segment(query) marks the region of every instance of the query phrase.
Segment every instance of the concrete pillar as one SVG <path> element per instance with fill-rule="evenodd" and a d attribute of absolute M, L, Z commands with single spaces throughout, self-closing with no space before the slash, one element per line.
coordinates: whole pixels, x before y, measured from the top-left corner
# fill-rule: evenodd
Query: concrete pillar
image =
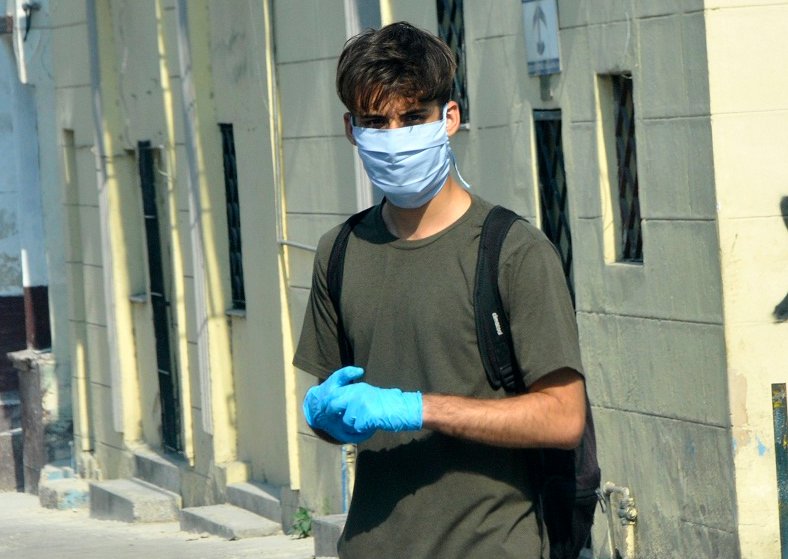
<path fill-rule="evenodd" d="M 54 358 L 47 352 L 41 353 L 29 350 L 8 354 L 19 374 L 19 389 L 22 406 L 21 422 L 23 443 L 22 458 L 24 474 L 24 488 L 26 492 L 37 493 L 42 468 L 49 463 L 68 462 L 71 456 L 72 424 L 70 418 L 59 418 L 57 411 L 57 393 L 58 389 Z"/>

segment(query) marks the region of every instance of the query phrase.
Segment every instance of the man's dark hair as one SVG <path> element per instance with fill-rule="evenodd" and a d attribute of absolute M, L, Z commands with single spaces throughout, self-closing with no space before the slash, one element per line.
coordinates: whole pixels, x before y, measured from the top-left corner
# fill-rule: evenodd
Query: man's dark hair
<path fill-rule="evenodd" d="M 393 98 L 413 99 L 423 103 L 438 101 L 441 106 L 450 100 L 456 64 L 453 53 L 445 43 L 437 37 L 406 22 L 398 22 L 386 26 L 379 30 L 370 29 L 348 40 L 339 58 L 337 70 L 336 86 L 339 97 L 351 113 L 366 112 L 378 108 Z"/>

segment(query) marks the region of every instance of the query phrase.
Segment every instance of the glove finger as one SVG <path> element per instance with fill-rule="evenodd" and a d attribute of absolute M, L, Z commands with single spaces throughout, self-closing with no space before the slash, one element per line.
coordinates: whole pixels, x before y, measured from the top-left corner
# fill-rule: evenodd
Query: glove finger
<path fill-rule="evenodd" d="M 356 380 L 364 375 L 364 370 L 361 368 L 353 366 L 346 366 L 334 372 L 324 383 L 327 389 L 333 389 L 347 385 Z"/>

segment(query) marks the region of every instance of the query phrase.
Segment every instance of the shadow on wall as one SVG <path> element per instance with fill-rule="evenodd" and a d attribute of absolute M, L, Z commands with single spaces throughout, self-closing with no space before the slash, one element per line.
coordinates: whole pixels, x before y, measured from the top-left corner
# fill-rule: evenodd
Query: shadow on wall
<path fill-rule="evenodd" d="M 785 297 L 775 308 L 773 314 L 778 322 L 783 322 L 788 320 L 788 293 Z M 781 213 L 787 229 L 788 227 L 788 195 L 782 198 L 780 205 Z"/>

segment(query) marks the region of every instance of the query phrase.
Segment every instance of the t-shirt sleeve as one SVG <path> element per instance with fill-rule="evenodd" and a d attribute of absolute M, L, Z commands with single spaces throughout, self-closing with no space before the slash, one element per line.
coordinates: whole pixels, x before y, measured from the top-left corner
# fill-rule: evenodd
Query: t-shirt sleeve
<path fill-rule="evenodd" d="M 557 250 L 539 230 L 522 221 L 514 224 L 504 244 L 499 271 L 499 286 L 510 323 L 515 351 L 525 385 L 529 386 L 547 374 L 562 368 L 570 368 L 583 375 L 575 313 Z"/>
<path fill-rule="evenodd" d="M 326 378 L 341 365 L 337 335 L 337 317 L 327 289 L 326 272 L 329 254 L 338 230 L 332 230 L 321 238 L 315 258 L 313 267 L 312 284 L 298 344 L 293 361 L 295 366 L 320 378 Z"/>

